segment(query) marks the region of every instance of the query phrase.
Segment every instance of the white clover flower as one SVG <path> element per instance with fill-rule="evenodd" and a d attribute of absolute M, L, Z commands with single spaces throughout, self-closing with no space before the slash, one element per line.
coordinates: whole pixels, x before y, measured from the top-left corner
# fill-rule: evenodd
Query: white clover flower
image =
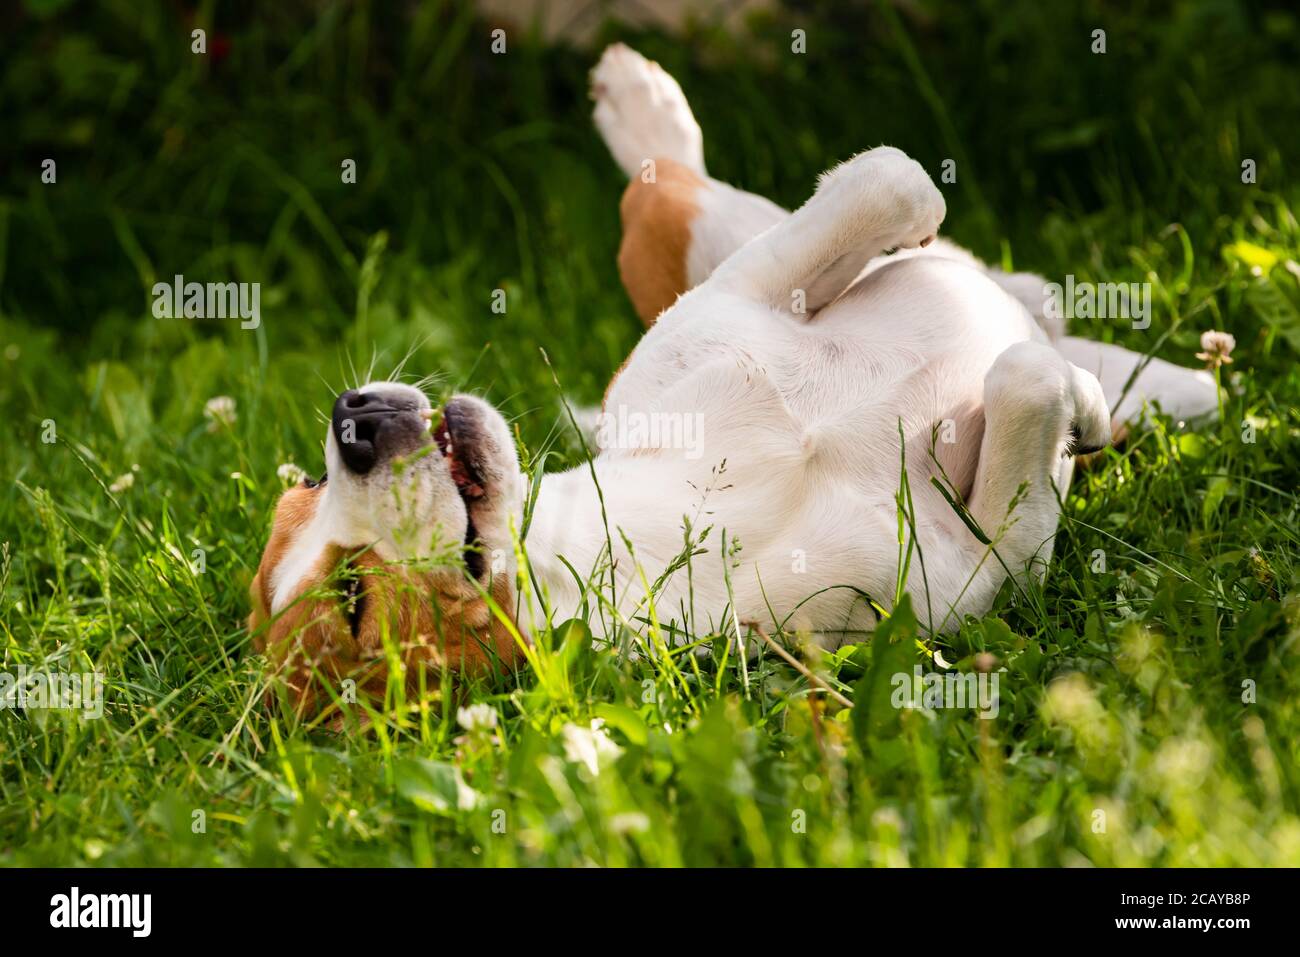
<path fill-rule="evenodd" d="M 603 766 L 608 766 L 622 754 L 622 748 L 612 740 L 604 729 L 604 719 L 597 718 L 586 728 L 567 722 L 562 729 L 562 736 L 566 759 L 573 763 L 583 765 L 595 776 Z"/>
<path fill-rule="evenodd" d="M 1233 361 L 1230 356 L 1236 345 L 1235 337 L 1230 333 L 1214 330 L 1207 330 L 1201 334 L 1200 342 L 1202 351 L 1197 353 L 1197 357 L 1206 363 L 1212 369 Z"/>
<path fill-rule="evenodd" d="M 277 467 L 277 475 L 284 484 L 289 485 L 298 485 L 306 476 L 305 470 L 291 462 L 286 462 Z"/>
<path fill-rule="evenodd" d="M 208 422 L 207 431 L 215 432 L 224 427 L 232 427 L 237 418 L 235 400 L 229 396 L 217 396 L 208 400 L 204 408 L 204 415 Z"/>
<path fill-rule="evenodd" d="M 130 471 L 120 476 L 109 486 L 110 493 L 119 494 L 129 489 L 134 485 L 135 479 L 134 471 Z"/>
<path fill-rule="evenodd" d="M 497 727 L 498 717 L 497 711 L 490 705 L 483 702 L 466 707 L 459 707 L 457 711 L 457 721 L 460 726 L 467 731 L 487 730 Z"/>

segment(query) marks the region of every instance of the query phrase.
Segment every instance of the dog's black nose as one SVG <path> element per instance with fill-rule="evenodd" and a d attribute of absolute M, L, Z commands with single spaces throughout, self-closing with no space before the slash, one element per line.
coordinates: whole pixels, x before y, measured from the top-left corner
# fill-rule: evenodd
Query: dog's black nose
<path fill-rule="evenodd" d="M 381 392 L 363 392 L 349 389 L 337 398 L 332 415 L 332 427 L 339 452 L 345 466 L 353 473 L 364 474 L 370 471 L 379 459 L 381 435 L 387 422 L 407 410 L 394 407 Z"/>

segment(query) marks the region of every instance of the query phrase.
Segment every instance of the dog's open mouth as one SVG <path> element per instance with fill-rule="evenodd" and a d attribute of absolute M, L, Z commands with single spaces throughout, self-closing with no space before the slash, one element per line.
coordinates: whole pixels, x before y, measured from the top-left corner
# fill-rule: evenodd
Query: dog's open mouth
<path fill-rule="evenodd" d="M 466 507 L 467 523 L 464 558 L 467 570 L 474 578 L 481 578 L 485 567 L 484 558 L 479 547 L 478 536 L 473 517 L 474 504 L 485 495 L 484 479 L 475 464 L 476 454 L 473 431 L 463 420 L 453 403 L 447 403 L 441 418 L 433 428 L 433 438 L 442 457 L 447 461 L 450 474 Z M 425 415 L 433 422 L 437 413 L 430 409 Z"/>
<path fill-rule="evenodd" d="M 443 458 L 448 461 L 451 476 L 467 505 L 485 494 L 482 478 L 473 463 L 473 450 L 466 445 L 469 440 L 459 428 L 454 408 L 445 409 L 441 421 L 434 427 L 433 437 Z M 431 410 L 427 415 L 431 418 L 437 414 Z"/>

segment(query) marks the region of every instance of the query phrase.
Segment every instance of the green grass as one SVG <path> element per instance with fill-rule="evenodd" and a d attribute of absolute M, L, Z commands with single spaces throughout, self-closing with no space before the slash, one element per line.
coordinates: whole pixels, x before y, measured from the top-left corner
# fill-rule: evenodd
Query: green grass
<path fill-rule="evenodd" d="M 1075 478 L 1047 585 L 1024 595 L 1005 592 L 993 614 L 941 642 L 944 656 L 966 671 L 979 651 L 1005 665 L 999 717 L 891 709 L 887 676 L 916 655 L 906 614 L 874 645 L 808 662 L 856 703 L 847 711 L 818 694 L 780 658 L 628 661 L 573 640 L 540 672 L 470 692 L 500 715 L 495 732 L 463 732 L 451 701 L 428 699 L 360 734 L 316 732 L 262 709 L 263 661 L 248 648 L 246 594 L 286 461 L 321 469 L 322 412 L 342 385 L 396 365 L 487 396 L 509 414 L 528 462 L 554 469 L 579 462 L 542 349 L 571 397 L 594 402 L 640 333 L 615 271 L 620 180 L 588 121 L 584 79 L 595 52 L 547 48 L 513 35 L 507 56 L 490 55 L 486 27 L 459 5 L 338 4 L 205 4 L 199 21 L 231 41 L 224 61 L 195 57 L 170 5 L 30 3 L 9 37 L 0 77 L 7 126 L 0 166 L 0 417 L 5 423 L 0 511 L 3 666 L 103 673 L 106 716 L 85 722 L 58 712 L 0 710 L 0 862 L 7 864 L 801 864 L 1180 865 L 1300 863 L 1300 373 L 1298 17 L 1249 2 L 927 4 L 929 23 L 876 4 L 850 14 L 822 4 L 758 20 L 742 38 L 702 25 L 685 39 L 617 33 L 678 75 L 702 122 L 713 175 L 796 205 L 829 164 L 881 141 L 903 147 L 934 173 L 956 158 L 946 232 L 987 258 L 1056 278 L 1154 282 L 1155 320 L 1146 332 L 1095 319 L 1073 329 L 1192 365 L 1202 329 L 1228 329 L 1238 340 L 1221 424 L 1181 433 L 1165 422 Z M 262 282 L 263 326 L 157 320 L 149 314 L 149 287 L 174 275 Z M 565 739 L 599 717 L 622 752 L 594 773 L 566 756 Z M 209 432 L 202 409 L 217 394 L 235 398 L 234 426 Z M 809 53 L 789 53 L 792 28 L 807 29 Z M 1087 52 L 1095 27 L 1107 29 L 1107 54 Z M 57 159 L 57 184 L 39 182 L 43 158 Z M 358 161 L 357 185 L 339 182 L 344 158 Z M 1257 161 L 1258 183 L 1241 183 L 1242 159 Z M 495 288 L 507 290 L 508 312 L 491 312 Z"/>

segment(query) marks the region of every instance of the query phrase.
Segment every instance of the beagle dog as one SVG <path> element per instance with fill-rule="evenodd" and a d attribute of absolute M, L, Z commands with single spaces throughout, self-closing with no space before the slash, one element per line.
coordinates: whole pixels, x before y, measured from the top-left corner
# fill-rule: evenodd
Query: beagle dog
<path fill-rule="evenodd" d="M 305 712 L 327 703 L 345 677 L 380 695 L 395 668 L 411 686 L 449 672 L 478 674 L 524 661 L 535 629 L 581 615 L 603 639 L 682 642 L 707 635 L 739 639 L 749 626 L 815 635 L 827 647 L 868 636 L 893 600 L 900 574 L 900 489 L 906 488 L 905 534 L 914 559 L 905 584 L 924 627 L 939 633 L 988 611 L 1006 578 L 1044 574 L 1075 454 L 1101 449 L 1152 400 L 1178 420 L 1213 412 L 1217 396 L 1210 375 L 1064 334 L 1042 307 L 1043 279 L 1000 272 L 935 235 L 945 215 L 945 199 L 921 166 L 894 147 L 873 148 L 823 174 L 812 197 L 794 213 L 707 176 L 699 128 L 676 81 L 621 44 L 606 51 L 592 75 L 595 123 L 630 182 L 622 199 L 621 278 L 648 330 L 606 391 L 597 450 L 589 464 L 527 481 L 503 416 L 482 399 L 458 394 L 435 411 L 422 391 L 398 382 L 374 382 L 338 396 L 325 438 L 326 477 L 285 491 L 252 588 L 251 633 Z"/>

